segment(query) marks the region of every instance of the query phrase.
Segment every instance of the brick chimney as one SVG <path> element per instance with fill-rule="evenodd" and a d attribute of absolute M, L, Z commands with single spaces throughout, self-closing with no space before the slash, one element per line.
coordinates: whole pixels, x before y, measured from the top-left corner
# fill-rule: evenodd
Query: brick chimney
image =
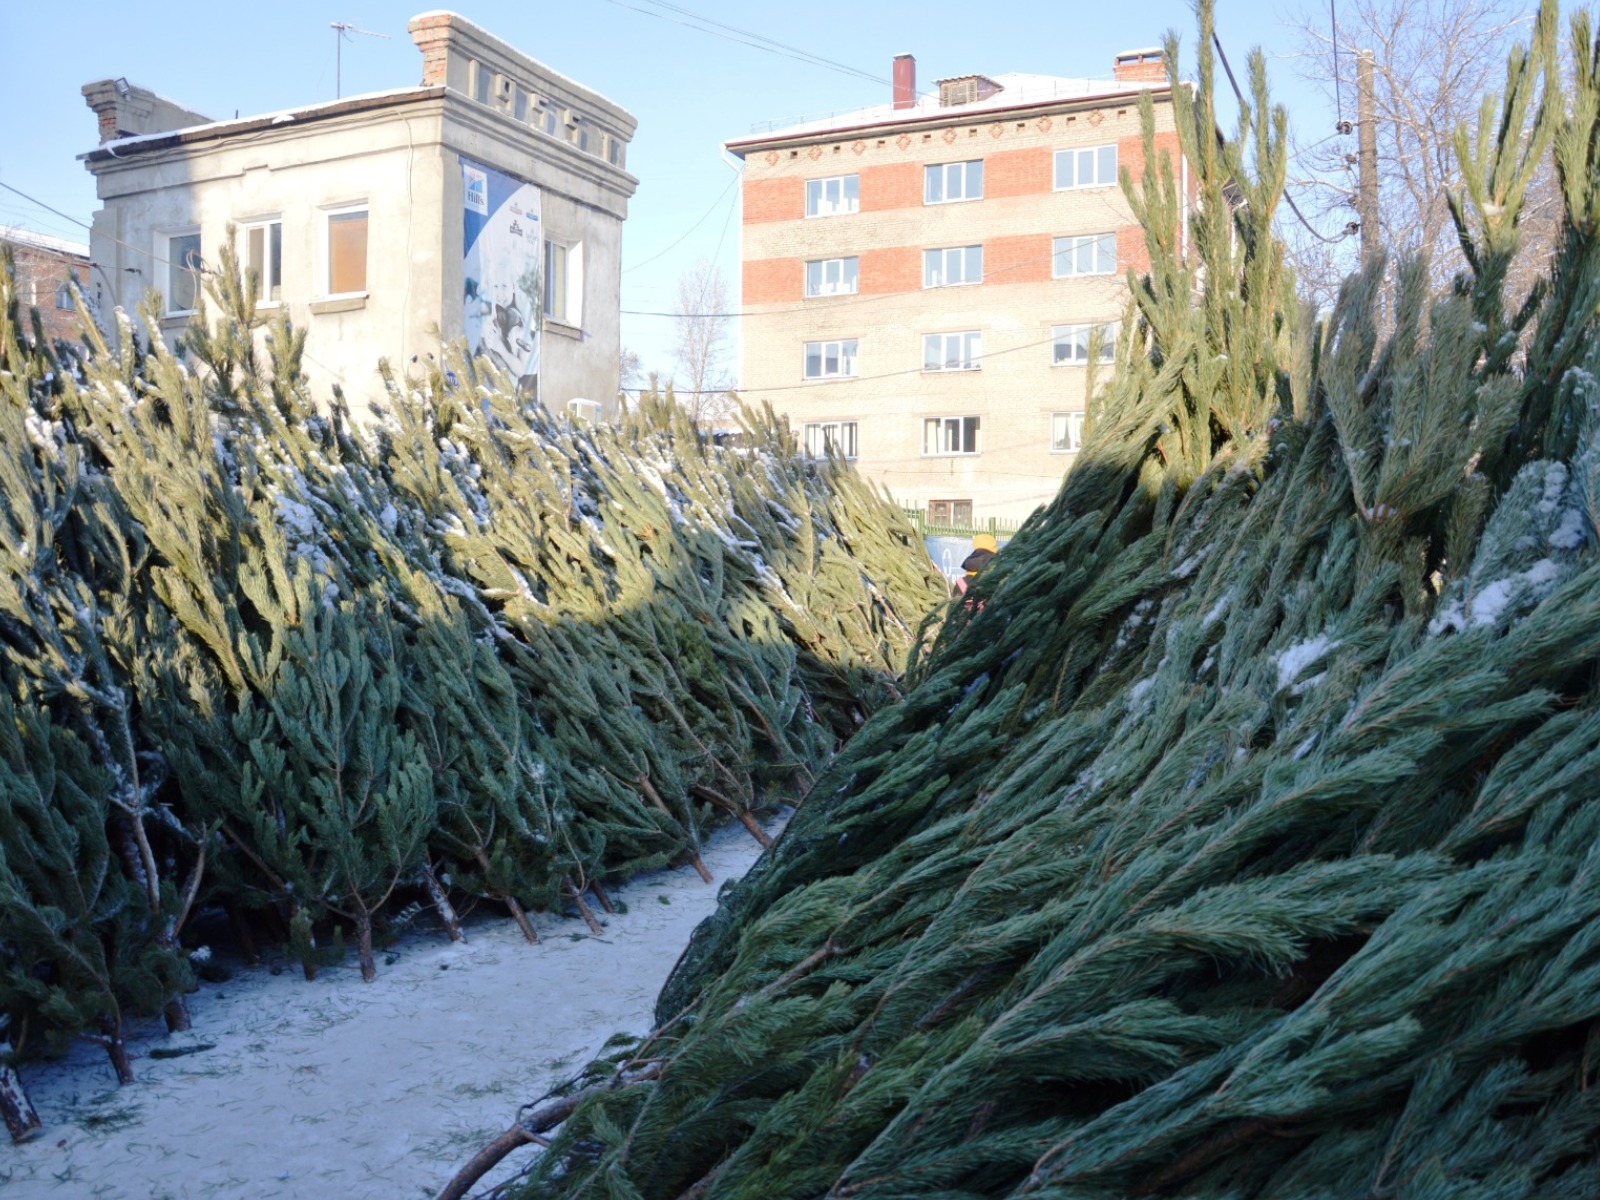
<path fill-rule="evenodd" d="M 84 85 L 81 90 L 87 106 L 96 113 L 101 144 L 118 138 L 168 132 L 212 122 L 213 118 L 181 106 L 123 78 L 100 80 Z"/>
<path fill-rule="evenodd" d="M 1164 52 L 1160 47 L 1120 52 L 1114 59 L 1114 77 L 1118 82 L 1164 84 L 1168 81 Z"/>
<path fill-rule="evenodd" d="M 893 109 L 897 111 L 915 107 L 916 101 L 915 58 L 910 54 L 896 55 L 893 61 Z"/>

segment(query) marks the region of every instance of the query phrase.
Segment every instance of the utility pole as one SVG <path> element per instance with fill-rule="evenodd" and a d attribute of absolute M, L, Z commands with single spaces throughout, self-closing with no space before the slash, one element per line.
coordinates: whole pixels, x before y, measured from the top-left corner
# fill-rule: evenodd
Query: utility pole
<path fill-rule="evenodd" d="M 1379 252 L 1378 184 L 1373 53 L 1364 49 L 1357 54 L 1358 125 L 1358 182 L 1357 209 L 1360 226 L 1362 262 L 1368 261 Z"/>

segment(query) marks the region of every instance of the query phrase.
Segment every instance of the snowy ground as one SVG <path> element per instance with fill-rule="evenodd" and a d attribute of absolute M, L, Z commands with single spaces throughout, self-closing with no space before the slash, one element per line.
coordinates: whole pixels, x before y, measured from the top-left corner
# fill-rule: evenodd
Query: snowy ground
<path fill-rule="evenodd" d="M 759 851 L 750 835 L 736 824 L 711 838 L 703 857 L 717 884 L 708 887 L 691 868 L 643 876 L 611 893 L 628 911 L 604 917 L 605 937 L 594 938 L 580 919 L 535 918 L 542 942 L 530 947 L 509 918 L 468 922 L 468 945 L 454 945 L 430 930 L 410 934 L 379 957 L 379 978 L 365 986 L 353 958 L 310 982 L 274 957 L 189 997 L 194 1029 L 170 1037 L 156 1020 L 131 1039 L 138 1082 L 119 1089 L 102 1050 L 80 1045 L 62 1062 L 24 1065 L 23 1077 L 46 1128 L 28 1145 L 0 1149 L 0 1192 L 9 1200 L 103 1198 L 107 1200 L 430 1197 L 483 1143 L 512 1124 L 518 1108 L 587 1062 L 613 1032 L 647 1032 L 656 994 L 696 924 L 713 910 L 719 885 L 744 873 Z M 478 1189 L 514 1174 L 531 1148 L 512 1154 Z M 197 1052 L 169 1058 L 162 1051 L 205 1046 Z"/>

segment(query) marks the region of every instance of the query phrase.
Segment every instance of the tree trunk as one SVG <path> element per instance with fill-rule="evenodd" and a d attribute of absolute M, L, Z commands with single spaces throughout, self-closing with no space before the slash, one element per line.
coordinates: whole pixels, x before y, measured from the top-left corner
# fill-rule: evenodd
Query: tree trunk
<path fill-rule="evenodd" d="M 100 1040 L 107 1052 L 120 1085 L 132 1084 L 135 1080 L 120 1019 L 102 1018 L 101 1025 L 103 1035 Z"/>
<path fill-rule="evenodd" d="M 163 1013 L 168 1033 L 188 1032 L 192 1027 L 192 1022 L 185 999 L 180 995 L 171 998 L 163 1009 Z"/>
<path fill-rule="evenodd" d="M 428 859 L 424 856 L 421 865 L 421 873 L 425 888 L 452 942 L 465 943 L 467 940 L 461 927 L 459 918 L 451 903 L 445 890 L 439 881 Z"/>
<path fill-rule="evenodd" d="M 369 983 L 376 978 L 376 970 L 373 949 L 373 936 L 371 914 L 362 908 L 357 914 L 358 949 L 360 968 L 363 980 Z"/>
<path fill-rule="evenodd" d="M 12 1052 L 10 1041 L 0 1041 L 0 1115 L 4 1120 L 13 1142 L 19 1145 L 39 1135 L 41 1129 L 41 1121 L 17 1073 L 7 1060 Z"/>
<path fill-rule="evenodd" d="M 531 944 L 538 944 L 539 938 L 524 910 L 515 897 L 508 894 L 503 898 L 526 939 Z"/>
<path fill-rule="evenodd" d="M 588 926 L 592 934 L 598 937 L 602 935 L 604 931 L 585 902 L 581 893 L 569 877 L 565 881 L 569 894 L 574 901 L 582 917 Z"/>
<path fill-rule="evenodd" d="M 590 885 L 591 889 L 607 914 L 615 914 L 617 910 L 607 891 L 599 880 L 593 880 Z"/>

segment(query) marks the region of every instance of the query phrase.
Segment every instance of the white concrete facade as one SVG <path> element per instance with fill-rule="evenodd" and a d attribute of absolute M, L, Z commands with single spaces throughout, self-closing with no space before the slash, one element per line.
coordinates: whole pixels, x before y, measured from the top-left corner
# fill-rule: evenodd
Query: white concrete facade
<path fill-rule="evenodd" d="M 196 243 L 202 271 L 214 269 L 229 238 L 242 263 L 263 263 L 262 305 L 282 308 L 308 335 L 305 365 L 314 392 L 326 396 L 335 384 L 353 401 L 381 397 L 380 358 L 399 373 L 418 368 L 463 332 L 463 158 L 538 188 L 545 241 L 560 245 L 566 274 L 560 300 L 539 319 L 539 398 L 554 411 L 579 398 L 615 406 L 620 348 L 620 260 L 622 223 L 637 182 L 622 166 L 636 123 L 628 112 L 509 47 L 453 13 L 429 13 L 410 22 L 425 61 L 422 85 L 255 117 L 124 136 L 131 126 L 117 106 L 130 106 L 148 125 L 151 93 L 122 81 L 91 84 L 83 92 L 113 138 L 83 157 L 103 202 L 92 228 L 93 287 L 103 301 L 132 310 L 152 288 L 163 293 L 161 329 L 171 341 L 191 319 Z"/>

